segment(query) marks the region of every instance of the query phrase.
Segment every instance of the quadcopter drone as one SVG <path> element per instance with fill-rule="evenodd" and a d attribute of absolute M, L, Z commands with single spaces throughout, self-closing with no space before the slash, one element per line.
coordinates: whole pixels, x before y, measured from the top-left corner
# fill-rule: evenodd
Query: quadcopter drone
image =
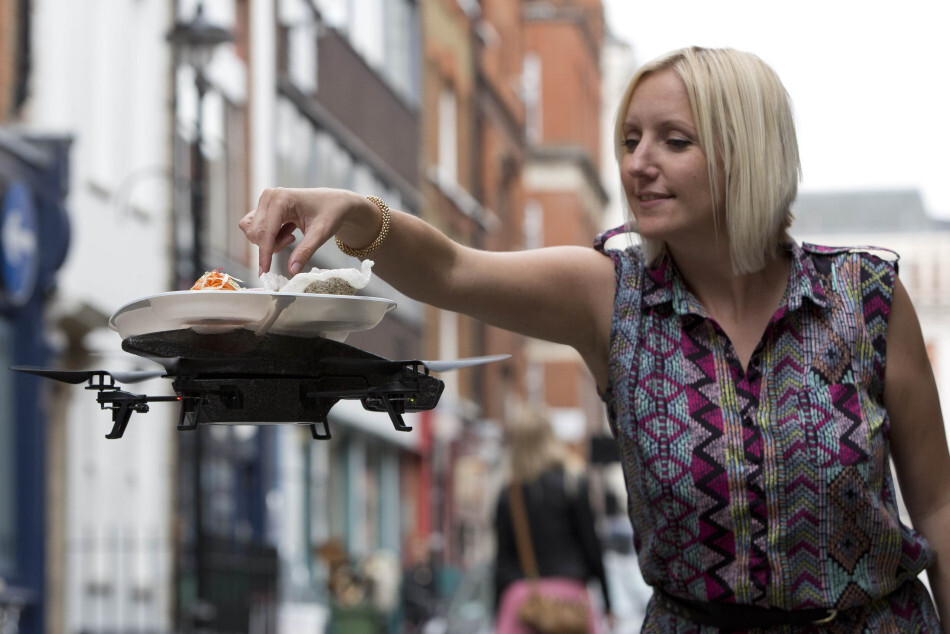
<path fill-rule="evenodd" d="M 12 365 L 11 369 L 71 384 L 87 383 L 85 390 L 94 390 L 101 409 L 111 411 L 113 426 L 106 439 L 122 438 L 133 413 L 147 413 L 152 402 L 180 402 L 178 430 L 193 430 L 202 424 L 308 424 L 314 439 L 330 440 L 328 412 L 341 399 L 359 400 L 367 411 L 386 412 L 397 431 L 410 431 L 401 414 L 434 409 L 442 393 L 445 383 L 429 374 L 503 360 L 511 355 L 476 357 L 454 361 L 390 360 L 340 342 L 320 337 L 301 337 L 278 334 L 259 335 L 242 329 L 205 335 L 188 328 L 130 336 L 122 341 L 122 350 L 158 362 L 165 370 L 120 372 L 103 370 L 75 371 Z M 131 384 L 160 376 L 171 379 L 175 396 L 136 394 L 121 389 L 119 383 Z"/>

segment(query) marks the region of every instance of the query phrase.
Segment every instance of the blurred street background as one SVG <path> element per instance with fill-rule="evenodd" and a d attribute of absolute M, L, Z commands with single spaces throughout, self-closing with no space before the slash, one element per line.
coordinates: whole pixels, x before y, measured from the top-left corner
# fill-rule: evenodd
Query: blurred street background
<path fill-rule="evenodd" d="M 120 307 L 146 295 L 189 288 L 204 271 L 218 268 L 257 287 L 257 254 L 236 225 L 266 187 L 340 187 L 383 198 L 391 207 L 419 215 L 461 243 L 501 251 L 569 244 L 589 246 L 598 232 L 623 222 L 610 130 L 619 94 L 639 63 L 685 44 L 746 46 L 746 41 L 688 10 L 638 17 L 634 0 L 32 0 L 0 1 L 0 634 L 241 633 L 491 633 L 492 508 L 505 476 L 503 429 L 512 412 L 527 405 L 549 415 L 559 436 L 588 467 L 619 633 L 636 632 L 649 592 L 638 575 L 619 464 L 594 384 L 575 351 L 494 329 L 472 319 L 420 305 L 375 278 L 362 294 L 393 299 L 399 306 L 372 330 L 351 333 L 346 342 L 390 359 L 442 359 L 510 353 L 509 361 L 439 375 L 446 385 L 438 409 L 405 416 L 413 432 L 395 432 L 387 417 L 345 400 L 330 412 L 331 440 L 316 440 L 300 426 L 219 426 L 179 432 L 177 405 L 158 403 L 133 419 L 123 439 L 107 440 L 112 420 L 82 387 L 6 371 L 10 365 L 46 365 L 72 369 L 147 369 L 149 361 L 124 353 L 108 319 Z M 899 32 L 936 22 L 919 13 L 906 22 L 867 3 L 840 3 L 853 8 L 812 42 L 803 32 L 773 56 L 793 95 L 813 79 L 825 101 L 802 94 L 800 116 L 806 179 L 795 210 L 797 239 L 829 244 L 875 244 L 901 253 L 900 275 L 918 309 L 944 404 L 950 401 L 950 217 L 946 117 L 929 115 L 923 105 L 950 100 L 946 94 L 912 103 L 900 68 L 944 69 L 946 63 L 879 37 L 873 50 L 849 45 L 850 30 L 874 31 L 881 15 Z M 311 266 L 336 269 L 356 264 L 330 243 L 316 253 Z M 884 48 L 894 65 L 865 64 L 860 75 L 837 69 L 829 50 L 847 50 L 847 67 L 860 67 Z M 709 37 L 686 42 L 655 37 L 654 31 L 676 31 L 680 20 Z M 133 385 L 137 393 L 172 395 L 167 379 Z M 745 29 L 760 36 L 783 18 L 778 9 Z M 846 125 L 868 109 L 878 127 L 853 130 Z M 817 102 L 840 128 L 813 125 Z M 876 110 L 892 92 L 904 96 L 899 110 Z M 848 106 L 835 96 L 867 90 L 865 100 Z M 850 133 L 874 139 L 876 151 L 848 141 Z M 864 180 L 843 171 L 853 153 Z M 724 3 L 723 25 L 742 26 Z M 274 265 L 285 273 L 286 253 Z M 943 153 L 925 155 L 927 143 Z"/>

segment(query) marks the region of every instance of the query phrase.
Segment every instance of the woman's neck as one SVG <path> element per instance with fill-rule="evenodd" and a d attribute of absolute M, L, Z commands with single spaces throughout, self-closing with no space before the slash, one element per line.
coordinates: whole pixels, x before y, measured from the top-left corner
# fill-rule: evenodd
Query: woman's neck
<path fill-rule="evenodd" d="M 746 274 L 736 273 L 733 268 L 728 245 L 683 252 L 671 247 L 670 252 L 687 286 L 709 313 L 735 323 L 741 321 L 744 315 L 752 314 L 759 315 L 765 310 L 774 311 L 778 306 L 786 288 L 789 272 L 789 257 L 783 249 L 777 257 L 770 259 L 760 271 Z"/>

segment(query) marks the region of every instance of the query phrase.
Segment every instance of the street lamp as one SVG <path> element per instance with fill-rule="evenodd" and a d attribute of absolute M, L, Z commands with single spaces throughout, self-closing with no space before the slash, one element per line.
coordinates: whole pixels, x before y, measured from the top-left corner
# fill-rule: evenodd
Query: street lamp
<path fill-rule="evenodd" d="M 228 30 L 210 23 L 205 19 L 203 3 L 199 0 L 194 16 L 190 22 L 177 21 L 167 37 L 176 55 L 176 62 L 183 61 L 193 68 L 196 91 L 196 111 L 195 128 L 191 151 L 192 176 L 190 186 L 190 210 L 192 222 L 192 261 L 191 280 L 197 280 L 203 273 L 203 225 L 206 188 L 202 148 L 203 136 L 203 100 L 209 85 L 205 72 L 206 65 L 210 62 L 217 47 L 234 39 Z M 194 430 L 191 472 L 192 478 L 196 592 L 192 626 L 196 628 L 199 621 L 209 622 L 214 619 L 213 606 L 206 602 L 208 590 L 202 558 L 205 547 L 203 524 L 202 466 L 204 449 L 201 428 Z"/>
<path fill-rule="evenodd" d="M 205 74 L 205 69 L 219 45 L 233 41 L 233 34 L 225 28 L 212 24 L 205 18 L 203 2 L 199 1 L 194 17 L 188 22 L 177 21 L 167 38 L 178 55 L 178 59 L 183 60 L 194 69 L 197 100 L 195 131 L 192 147 L 192 162 L 191 207 L 193 248 L 192 259 L 192 279 L 196 280 L 205 272 L 202 265 L 203 243 L 203 221 L 206 185 L 204 181 L 204 165 L 201 147 L 203 139 L 203 100 L 209 84 Z"/>

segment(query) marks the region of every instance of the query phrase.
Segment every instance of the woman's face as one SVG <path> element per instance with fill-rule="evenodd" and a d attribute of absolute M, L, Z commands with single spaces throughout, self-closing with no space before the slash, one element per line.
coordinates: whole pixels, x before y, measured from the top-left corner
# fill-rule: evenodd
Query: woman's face
<path fill-rule="evenodd" d="M 639 233 L 645 238 L 665 241 L 672 250 L 707 245 L 717 235 L 705 152 L 700 148 L 685 85 L 672 69 L 650 73 L 640 80 L 630 99 L 622 128 L 623 149 L 620 162 L 621 180 L 628 203 L 637 223 Z M 721 227 L 718 235 L 726 235 Z"/>

